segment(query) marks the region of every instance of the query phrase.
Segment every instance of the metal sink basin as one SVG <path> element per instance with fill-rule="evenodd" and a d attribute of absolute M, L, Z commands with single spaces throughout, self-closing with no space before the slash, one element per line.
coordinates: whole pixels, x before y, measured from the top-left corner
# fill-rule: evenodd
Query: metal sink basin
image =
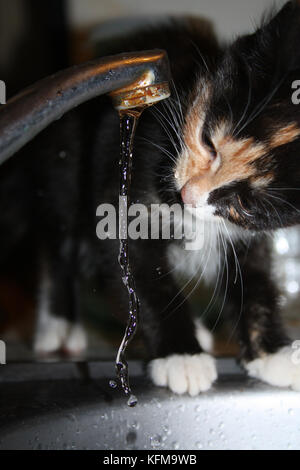
<path fill-rule="evenodd" d="M 218 366 L 220 377 L 212 390 L 195 398 L 187 396 L 176 396 L 164 389 L 155 388 L 145 377 L 142 364 L 137 361 L 130 361 L 130 373 L 132 387 L 139 400 L 136 408 L 129 408 L 121 391 L 109 389 L 108 380 L 114 377 L 114 362 L 9 364 L 0 368 L 0 449 L 84 449 L 131 450 L 136 449 L 159 450 L 234 449 L 300 449 L 300 397 L 298 393 L 285 389 L 276 389 L 246 377 L 232 359 L 219 359 Z"/>

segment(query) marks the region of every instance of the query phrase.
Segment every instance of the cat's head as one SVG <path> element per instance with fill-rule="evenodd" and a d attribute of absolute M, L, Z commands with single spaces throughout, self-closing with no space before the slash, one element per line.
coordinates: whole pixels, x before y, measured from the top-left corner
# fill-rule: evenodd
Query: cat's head
<path fill-rule="evenodd" d="M 300 223 L 300 103 L 296 104 L 300 99 L 300 1 L 286 3 L 280 12 L 269 21 L 264 23 L 254 34 L 238 38 L 225 52 L 216 69 L 200 79 L 194 92 L 186 115 L 183 133 L 183 147 L 175 168 L 175 181 L 184 203 L 199 207 L 203 215 L 218 216 L 246 229 L 255 230 L 266 230 Z"/>

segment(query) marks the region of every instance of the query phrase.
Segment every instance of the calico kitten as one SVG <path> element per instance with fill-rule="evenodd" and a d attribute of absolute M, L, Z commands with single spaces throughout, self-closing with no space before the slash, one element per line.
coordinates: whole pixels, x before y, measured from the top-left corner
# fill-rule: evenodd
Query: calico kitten
<path fill-rule="evenodd" d="M 215 361 L 199 345 L 189 307 L 173 275 L 175 269 L 217 286 L 216 291 L 226 301 L 221 315 L 229 315 L 240 343 L 240 360 L 250 375 L 277 386 L 289 386 L 300 391 L 300 366 L 292 363 L 290 343 L 280 319 L 278 290 L 271 273 L 270 231 L 300 223 L 300 162 L 300 107 L 292 104 L 292 82 L 300 77 L 300 6 L 298 2 L 288 2 L 279 13 L 265 23 L 253 34 L 241 37 L 224 49 L 219 46 L 208 23 L 189 19 L 173 21 L 123 40 L 106 51 L 110 53 L 159 47 L 168 50 L 175 87 L 169 103 L 161 103 L 153 110 L 146 110 L 139 123 L 135 145 L 131 202 L 191 204 L 197 208 L 197 216 L 206 224 L 203 250 L 187 252 L 181 242 L 173 240 L 137 240 L 130 243 L 131 256 L 141 308 L 141 327 L 150 359 L 149 372 L 155 384 L 169 387 L 173 392 L 195 395 L 210 388 L 217 376 Z M 120 315 L 126 321 L 128 303 L 118 264 L 118 240 L 98 241 L 95 231 L 97 222 L 96 209 L 102 203 L 118 204 L 119 121 L 106 97 L 85 104 L 52 125 L 1 169 L 0 201 L 6 201 L 1 210 L 0 245 L 7 256 L 26 235 L 33 243 L 39 264 L 41 281 L 38 308 L 38 325 L 35 343 L 36 350 L 47 352 L 63 347 L 71 351 L 85 347 L 85 336 L 79 324 L 79 286 L 82 279 L 93 276 L 118 300 Z"/>

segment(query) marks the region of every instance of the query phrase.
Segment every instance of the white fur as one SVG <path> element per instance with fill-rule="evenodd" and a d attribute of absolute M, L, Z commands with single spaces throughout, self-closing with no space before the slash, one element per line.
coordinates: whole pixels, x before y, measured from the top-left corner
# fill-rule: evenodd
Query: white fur
<path fill-rule="evenodd" d="M 196 319 L 195 322 L 196 329 L 195 334 L 199 344 L 205 352 L 207 352 L 212 353 L 214 346 L 214 341 L 213 336 L 210 332 L 203 324 L 199 319 Z"/>
<path fill-rule="evenodd" d="M 190 396 L 195 396 L 210 389 L 217 376 L 215 361 L 209 354 L 201 353 L 202 354 L 190 355 L 186 354 L 182 355 L 175 354 L 164 358 L 155 359 L 149 363 L 149 373 L 151 378 L 155 385 L 163 387 L 168 387 L 173 393 L 180 394 L 189 393 Z"/>
<path fill-rule="evenodd" d="M 208 283 L 213 282 L 217 275 L 220 264 L 219 244 L 218 239 L 217 230 L 213 222 L 207 222 L 204 227 L 204 231 L 195 235 L 201 237 L 200 242 L 195 241 L 195 244 L 202 248 L 198 250 L 186 250 L 183 244 L 171 244 L 168 250 L 168 257 L 170 265 L 177 273 L 182 274 L 187 278 L 194 276 L 196 281 L 201 277 L 201 279 Z"/>
<path fill-rule="evenodd" d="M 71 325 L 69 331 L 68 335 L 64 344 L 64 348 L 68 353 L 76 355 L 81 353 L 86 349 L 87 345 L 87 337 L 85 332 L 82 326 L 78 324 L 74 324 L 76 325 Z"/>
<path fill-rule="evenodd" d="M 293 359 L 294 349 L 288 346 L 283 348 L 276 353 L 268 355 L 262 358 L 256 359 L 246 364 L 245 367 L 251 377 L 257 378 L 271 385 L 281 387 L 289 387 L 296 391 L 300 391 L 300 364 L 295 362 Z"/>
<path fill-rule="evenodd" d="M 68 333 L 69 329 L 69 325 L 66 320 L 61 318 L 55 317 L 46 312 L 42 312 L 43 320 L 38 323 L 36 330 L 34 341 L 34 351 L 41 355 L 51 353 L 60 349 L 63 345 L 66 340 Z"/>
<path fill-rule="evenodd" d="M 37 354 L 44 355 L 49 354 L 62 349 L 73 356 L 81 353 L 86 349 L 87 343 L 87 339 L 86 334 L 82 326 L 78 324 L 73 324 L 65 319 L 53 316 L 48 312 L 42 312 L 43 322 L 38 322 L 34 339 L 34 349 Z"/>
<path fill-rule="evenodd" d="M 63 349 L 70 354 L 79 354 L 84 351 L 87 345 L 87 340 L 85 332 L 81 325 L 72 323 L 63 318 L 53 315 L 50 309 L 50 304 L 49 300 L 51 289 L 51 282 L 46 270 L 45 268 L 42 273 L 41 280 L 40 293 L 38 301 L 36 328 L 33 346 L 36 353 L 42 355 L 46 355 L 54 352 Z"/>
<path fill-rule="evenodd" d="M 196 227 L 201 229 L 196 233 L 196 237 L 200 240 L 195 244 L 201 248 L 197 250 L 186 250 L 184 244 L 171 244 L 168 251 L 168 257 L 170 265 L 179 273 L 184 274 L 188 279 L 194 276 L 197 283 L 199 278 L 209 284 L 214 283 L 222 266 L 219 264 L 223 263 L 224 252 L 226 249 L 226 244 L 234 243 L 238 240 L 246 241 L 252 236 L 251 232 L 244 230 L 225 220 L 213 215 L 215 207 L 205 204 L 195 210 L 196 217 L 202 222 Z M 187 234 L 188 239 L 195 229 L 192 225 L 192 219 L 185 218 L 184 232 Z"/>

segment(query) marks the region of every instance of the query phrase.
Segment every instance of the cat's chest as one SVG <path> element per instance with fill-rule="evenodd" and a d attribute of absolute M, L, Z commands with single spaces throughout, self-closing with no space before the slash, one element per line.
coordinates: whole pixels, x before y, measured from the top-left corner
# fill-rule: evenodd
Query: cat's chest
<path fill-rule="evenodd" d="M 247 238 L 247 234 L 243 231 L 229 224 L 218 221 L 207 220 L 198 226 L 193 243 L 189 242 L 185 242 L 178 244 L 173 244 L 169 247 L 168 254 L 169 262 L 175 273 L 191 282 L 193 278 L 197 283 L 204 282 L 208 284 L 215 283 L 218 278 L 226 267 L 228 253 L 234 245 L 239 240 Z M 187 227 L 187 233 L 190 233 L 191 227 Z"/>
<path fill-rule="evenodd" d="M 198 282 L 204 281 L 210 284 L 216 277 L 221 265 L 223 255 L 221 246 L 220 245 L 220 241 L 217 234 L 213 233 L 211 237 L 202 240 L 202 235 L 199 244 L 203 243 L 202 248 L 195 250 L 189 250 L 185 249 L 184 243 L 178 244 L 173 244 L 169 247 L 168 256 L 170 265 L 176 274 L 189 280 L 193 278 Z"/>

